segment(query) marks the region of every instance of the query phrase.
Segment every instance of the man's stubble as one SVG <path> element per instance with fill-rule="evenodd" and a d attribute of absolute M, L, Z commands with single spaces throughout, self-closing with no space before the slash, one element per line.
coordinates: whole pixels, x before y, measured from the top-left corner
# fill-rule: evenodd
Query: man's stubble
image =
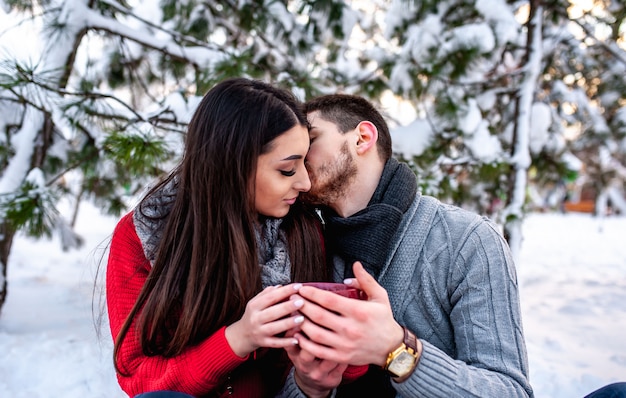
<path fill-rule="evenodd" d="M 301 194 L 302 200 L 308 203 L 322 205 L 330 206 L 345 196 L 350 186 L 357 176 L 357 167 L 356 162 L 349 151 L 348 143 L 344 142 L 338 155 L 333 162 L 328 162 L 317 167 L 313 170 L 308 166 L 311 183 L 311 191 Z"/>

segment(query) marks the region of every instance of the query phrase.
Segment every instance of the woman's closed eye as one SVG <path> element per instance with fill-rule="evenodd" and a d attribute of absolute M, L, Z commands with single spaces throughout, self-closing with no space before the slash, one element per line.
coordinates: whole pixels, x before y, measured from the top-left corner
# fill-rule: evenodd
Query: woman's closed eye
<path fill-rule="evenodd" d="M 290 170 L 280 170 L 280 173 L 285 176 L 289 177 L 295 175 L 296 171 L 297 170 L 294 169 Z"/>

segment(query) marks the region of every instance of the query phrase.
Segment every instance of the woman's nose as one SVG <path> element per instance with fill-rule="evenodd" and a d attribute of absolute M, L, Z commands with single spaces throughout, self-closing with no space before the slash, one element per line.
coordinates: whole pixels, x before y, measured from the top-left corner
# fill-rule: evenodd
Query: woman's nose
<path fill-rule="evenodd" d="M 298 180 L 294 183 L 294 188 L 299 191 L 304 192 L 305 192 L 309 191 L 311 187 L 311 183 L 307 170 L 303 168 L 303 172 L 299 172 L 298 174 L 299 176 Z"/>

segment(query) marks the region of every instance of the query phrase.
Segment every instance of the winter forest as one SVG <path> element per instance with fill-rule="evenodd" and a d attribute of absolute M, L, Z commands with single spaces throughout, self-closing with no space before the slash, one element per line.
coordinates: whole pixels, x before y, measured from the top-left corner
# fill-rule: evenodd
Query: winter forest
<path fill-rule="evenodd" d="M 130 198 L 177 160 L 187 121 L 200 96 L 214 83 L 230 76 L 250 76 L 294 89 L 302 99 L 325 92 L 344 92 L 365 95 L 379 105 L 396 128 L 395 151 L 415 168 L 423 192 L 488 215 L 500 223 L 515 254 L 520 249 L 520 226 L 525 213 L 537 207 L 557 208 L 572 185 L 587 186 L 594 192 L 596 212 L 605 213 L 608 202 L 615 211 L 625 211 L 624 194 L 626 136 L 626 81 L 625 6 L 622 2 L 601 0 L 515 1 L 488 0 L 466 1 L 193 1 L 46 0 L 42 1 L 0 0 L 11 21 L 0 28 L 0 40 L 17 31 L 27 32 L 34 42 L 30 52 L 0 52 L 0 250 L 0 267 L 5 277 L 14 234 L 20 229 L 35 237 L 60 234 L 66 249 L 80 244 L 81 238 L 71 230 L 83 200 L 91 201 L 108 214 L 120 214 Z M 56 206 L 62 198 L 76 204 L 72 218 L 60 216 Z M 7 291 L 6 278 L 0 278 L 0 307 Z"/>
<path fill-rule="evenodd" d="M 230 0 L 210 2 L 195 0 L 0 0 L 0 61 L 0 311 L 11 288 L 6 279 L 14 237 L 19 232 L 35 238 L 57 236 L 67 252 L 81 246 L 84 238 L 73 230 L 82 205 L 88 201 L 106 215 L 120 216 L 149 182 L 177 163 L 186 124 L 201 96 L 216 82 L 231 76 L 250 76 L 292 89 L 303 100 L 322 93 L 339 92 L 364 95 L 379 106 L 391 124 L 396 157 L 407 160 L 417 175 L 421 192 L 486 215 L 499 222 L 515 255 L 521 250 L 523 221 L 530 212 L 563 210 L 564 204 L 590 202 L 588 210 L 599 216 L 626 214 L 626 3 L 614 0 L 480 0 L 470 1 L 448 0 Z M 59 203 L 71 204 L 71 216 L 60 214 Z"/>

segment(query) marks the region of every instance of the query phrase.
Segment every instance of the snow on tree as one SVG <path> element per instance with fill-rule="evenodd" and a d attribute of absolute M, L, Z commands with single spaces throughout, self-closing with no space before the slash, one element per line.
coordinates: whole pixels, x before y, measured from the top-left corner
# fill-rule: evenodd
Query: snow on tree
<path fill-rule="evenodd" d="M 14 234 L 21 230 L 38 237 L 60 233 L 64 247 L 80 244 L 81 239 L 71 233 L 72 220 L 63 219 L 57 208 L 62 200 L 79 204 L 81 200 L 93 200 L 106 212 L 117 214 L 127 209 L 129 199 L 155 177 L 171 167 L 179 155 L 186 125 L 202 94 L 217 81 L 232 76 L 245 75 L 308 91 L 315 85 L 309 77 L 315 54 L 308 51 L 314 38 L 327 35 L 326 28 L 339 32 L 337 21 L 323 23 L 326 10 L 342 9 L 342 2 L 328 4 L 244 1 L 235 2 L 173 1 L 154 2 L 103 0 L 49 0 L 38 2 L 13 0 L 2 2 L 2 9 L 9 13 L 7 21 L 15 21 L 1 31 L 38 31 L 38 51 L 24 58 L 4 53 L 0 62 L 0 128 L 0 160 L 3 164 L 0 185 L 0 307 L 6 296 L 6 270 Z M 299 15 L 319 15 L 317 22 L 299 21 Z"/>
<path fill-rule="evenodd" d="M 457 0 L 249 0 L 210 2 L 195 0 L 178 1 L 114 0 L 0 0 L 0 11 L 8 13 L 0 30 L 0 46 L 12 32 L 38 31 L 37 47 L 26 57 L 0 52 L 0 306 L 6 296 L 6 270 L 13 236 L 19 229 L 39 237 L 58 233 L 67 249 L 82 242 L 71 230 L 80 201 L 92 200 L 107 212 L 118 215 L 147 183 L 177 162 L 187 123 L 202 94 L 217 82 L 231 76 L 251 76 L 293 89 L 303 99 L 323 93 L 342 92 L 364 95 L 379 105 L 391 122 L 395 155 L 408 161 L 417 174 L 422 192 L 492 217 L 504 227 L 515 252 L 522 238 L 515 235 L 528 207 L 527 184 L 556 185 L 571 171 L 574 155 L 583 161 L 590 179 L 598 184 L 599 200 L 622 207 L 626 143 L 626 59 L 623 23 L 626 7 L 620 2 L 596 1 L 586 10 L 562 0 L 551 1 Z M 74 216 L 60 215 L 60 203 L 75 205 Z M 401 104 L 401 113 L 390 108 L 390 98 Z"/>
<path fill-rule="evenodd" d="M 506 220 L 505 233 L 514 254 L 518 254 L 521 246 L 521 223 L 526 194 L 528 170 L 531 163 L 531 120 L 533 116 L 533 106 L 535 95 L 535 84 L 538 79 L 540 72 L 542 52 L 542 31 L 543 9 L 538 0 L 531 0 L 529 22 L 527 30 L 526 53 L 524 60 L 525 68 L 515 106 L 515 117 L 513 125 L 513 141 L 511 162 L 512 166 L 508 205 L 504 212 Z M 536 109 L 545 109 L 538 105 Z"/>
<path fill-rule="evenodd" d="M 413 104 L 419 120 L 394 132 L 395 149 L 398 154 L 411 162 L 421 182 L 422 191 L 494 218 L 501 224 L 515 254 L 521 243 L 518 226 L 529 207 L 528 185 L 557 186 L 570 173 L 572 153 L 582 159 L 592 180 L 603 181 L 610 179 L 612 187 L 621 186 L 624 180 L 616 170 L 623 168 L 624 128 L 619 115 L 625 104 L 624 78 L 624 5 L 613 2 L 592 2 L 590 8 L 579 13 L 574 5 L 566 1 L 532 1 L 508 2 L 495 0 L 461 1 L 398 1 L 376 2 L 378 19 L 385 22 L 384 26 L 372 25 L 363 28 L 378 45 L 378 50 L 361 54 L 360 65 L 371 65 L 370 54 L 377 54 L 377 81 L 385 83 L 376 94 L 387 89 Z M 599 146 L 607 147 L 612 162 L 600 162 Z M 588 169 L 596 163 L 603 173 Z M 613 188 L 614 197 L 625 197 L 622 189 L 617 195 Z M 570 139 L 573 130 L 579 134 L 578 139 Z M 349 87 L 356 92 L 368 91 Z"/>

